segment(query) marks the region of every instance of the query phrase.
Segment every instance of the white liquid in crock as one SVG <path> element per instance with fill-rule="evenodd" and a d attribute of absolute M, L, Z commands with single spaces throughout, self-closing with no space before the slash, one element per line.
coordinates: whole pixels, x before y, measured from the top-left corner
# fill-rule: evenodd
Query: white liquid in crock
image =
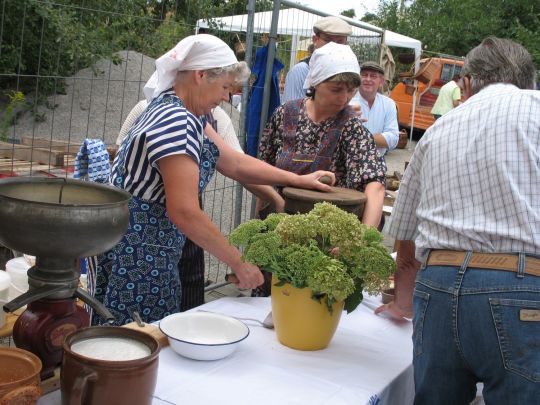
<path fill-rule="evenodd" d="M 89 358 L 112 361 L 121 361 L 138 359 L 148 356 L 151 352 L 149 347 L 143 343 L 133 339 L 126 338 L 106 337 L 94 338 L 78 341 L 71 345 L 71 350 L 74 352 Z"/>

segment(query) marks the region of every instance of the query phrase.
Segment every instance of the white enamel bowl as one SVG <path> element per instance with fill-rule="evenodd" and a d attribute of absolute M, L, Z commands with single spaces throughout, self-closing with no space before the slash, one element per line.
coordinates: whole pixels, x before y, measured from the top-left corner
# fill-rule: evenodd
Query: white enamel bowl
<path fill-rule="evenodd" d="M 243 322 L 225 315 L 203 312 L 185 312 L 170 315 L 161 320 L 159 325 L 160 329 L 168 338 L 169 344 L 176 353 L 188 358 L 198 360 L 215 360 L 223 358 L 233 353 L 236 349 L 239 343 L 249 335 L 249 329 Z"/>

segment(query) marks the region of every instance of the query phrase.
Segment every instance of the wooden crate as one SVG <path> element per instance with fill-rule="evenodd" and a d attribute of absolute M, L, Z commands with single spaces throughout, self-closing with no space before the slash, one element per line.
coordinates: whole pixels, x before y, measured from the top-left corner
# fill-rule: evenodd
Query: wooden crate
<path fill-rule="evenodd" d="M 4 142 L 0 142 L 0 177 L 5 177 L 22 175 L 37 171 L 45 170 L 53 168 L 73 168 L 77 152 L 80 150 L 80 143 L 29 137 L 22 137 L 19 144 Z M 116 147 L 107 147 L 111 162 L 116 152 Z"/>
<path fill-rule="evenodd" d="M 5 142 L 0 142 L 0 158 L 6 158 L 14 160 L 30 162 L 35 165 L 35 164 L 64 167 L 64 156 L 75 156 L 79 148 L 77 145 L 71 144 L 61 141 L 55 141 L 38 138 L 23 137 L 20 144 Z"/>
<path fill-rule="evenodd" d="M 21 176 L 29 174 L 30 172 L 46 170 L 50 169 L 52 165 L 44 165 L 37 163 L 21 160 L 9 158 L 0 158 L 0 178 Z"/>

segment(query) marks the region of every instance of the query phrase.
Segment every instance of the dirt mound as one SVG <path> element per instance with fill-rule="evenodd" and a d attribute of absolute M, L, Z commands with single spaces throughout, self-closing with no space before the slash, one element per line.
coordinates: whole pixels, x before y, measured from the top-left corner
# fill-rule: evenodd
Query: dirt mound
<path fill-rule="evenodd" d="M 78 143 L 85 138 L 97 138 L 104 139 L 107 144 L 114 144 L 116 138 L 122 123 L 133 106 L 144 97 L 142 90 L 144 85 L 155 69 L 155 60 L 137 52 L 131 51 L 120 51 L 116 54 L 121 58 L 122 62 L 116 65 L 109 59 L 99 60 L 93 68 L 84 68 L 71 77 L 66 79 L 66 86 L 67 94 L 50 96 L 47 103 L 38 107 L 38 121 L 34 115 L 28 112 L 19 118 L 11 133 L 16 139 L 25 136 L 71 141 Z M 57 107 L 49 109 L 46 105 Z"/>

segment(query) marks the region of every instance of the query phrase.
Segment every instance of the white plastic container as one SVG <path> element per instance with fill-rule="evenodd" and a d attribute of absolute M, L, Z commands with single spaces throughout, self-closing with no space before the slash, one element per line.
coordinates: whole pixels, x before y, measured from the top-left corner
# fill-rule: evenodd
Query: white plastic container
<path fill-rule="evenodd" d="M 4 310 L 3 309 L 3 305 L 8 302 L 5 300 L 0 299 L 0 329 L 4 327 L 6 323 L 6 314 Z M 0 342 L 1 343 L 1 340 Z M 1 344 L 0 345 L 1 347 Z"/>
<path fill-rule="evenodd" d="M 5 271 L 0 270 L 0 300 L 7 300 L 9 296 L 9 290 L 11 282 L 11 278 L 9 274 Z"/>
<path fill-rule="evenodd" d="M 29 265 L 24 257 L 20 257 L 9 260 L 6 264 L 6 272 L 11 276 L 11 281 L 9 291 L 9 300 L 12 300 L 30 289 L 29 288 L 27 272 L 31 266 Z"/>
<path fill-rule="evenodd" d="M 10 275 L 6 272 L 0 269 L 0 329 L 5 325 L 5 313 L 2 307 L 4 304 L 8 302 L 10 283 L 11 285 L 11 279 Z"/>

